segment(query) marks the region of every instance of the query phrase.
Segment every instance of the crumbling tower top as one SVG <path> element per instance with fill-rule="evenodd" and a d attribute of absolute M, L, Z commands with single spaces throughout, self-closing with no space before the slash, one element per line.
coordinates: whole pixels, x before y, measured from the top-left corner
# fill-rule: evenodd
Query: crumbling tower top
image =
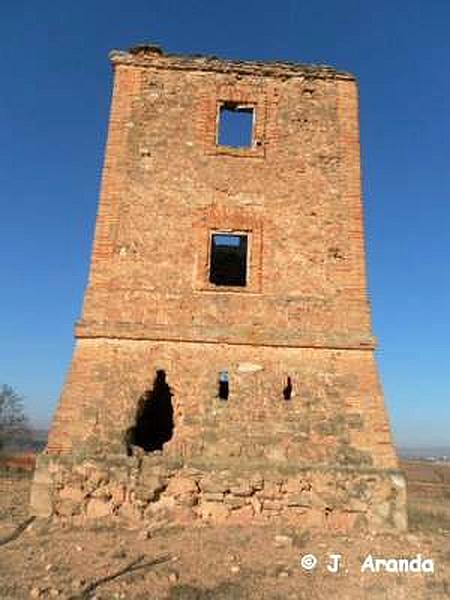
<path fill-rule="evenodd" d="M 145 66 L 150 63 L 159 65 L 166 68 L 171 64 L 173 68 L 222 72 L 238 72 L 244 74 L 258 74 L 262 76 L 287 77 L 293 77 L 301 75 L 314 78 L 339 79 L 354 80 L 355 78 L 352 74 L 346 71 L 338 70 L 328 65 L 314 64 L 306 64 L 287 61 L 265 61 L 235 60 L 220 58 L 216 56 L 202 55 L 182 55 L 164 52 L 161 46 L 148 42 L 131 47 L 128 51 L 112 50 L 109 55 L 112 64 L 133 64 L 137 66 Z"/>

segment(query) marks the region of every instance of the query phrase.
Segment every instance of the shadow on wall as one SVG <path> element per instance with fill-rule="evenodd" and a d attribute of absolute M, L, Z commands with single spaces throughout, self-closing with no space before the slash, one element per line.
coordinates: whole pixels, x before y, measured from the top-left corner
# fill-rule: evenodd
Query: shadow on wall
<path fill-rule="evenodd" d="M 164 370 L 158 370 L 151 390 L 146 391 L 139 399 L 136 415 L 135 425 L 127 430 L 126 437 L 127 454 L 132 456 L 132 446 L 136 446 L 140 447 L 147 452 L 162 450 L 164 444 L 172 438 L 174 427 L 172 398 L 173 394 L 169 386 L 166 381 L 166 374 Z"/>

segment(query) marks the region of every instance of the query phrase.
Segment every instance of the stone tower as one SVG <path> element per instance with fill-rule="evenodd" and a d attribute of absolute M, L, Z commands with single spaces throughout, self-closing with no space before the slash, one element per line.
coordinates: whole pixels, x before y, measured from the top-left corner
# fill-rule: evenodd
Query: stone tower
<path fill-rule="evenodd" d="M 406 528 L 404 479 L 398 468 L 377 371 L 366 284 L 360 162 L 357 86 L 354 76 L 328 67 L 283 63 L 256 63 L 164 54 L 158 47 L 148 45 L 110 54 L 115 73 L 109 129 L 90 274 L 71 367 L 51 429 L 46 451 L 38 460 L 31 502 L 34 513 L 88 516 L 119 513 L 137 519 L 155 519 L 163 512 L 178 520 L 202 519 L 237 521 L 280 519 L 298 524 L 345 528 Z"/>

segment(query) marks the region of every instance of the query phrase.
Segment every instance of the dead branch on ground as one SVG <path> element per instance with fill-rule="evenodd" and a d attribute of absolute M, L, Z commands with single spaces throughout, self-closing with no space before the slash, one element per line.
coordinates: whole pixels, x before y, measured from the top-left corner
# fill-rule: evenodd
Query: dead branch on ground
<path fill-rule="evenodd" d="M 119 570 L 111 574 L 98 579 L 85 586 L 79 593 L 69 598 L 69 600 L 88 600 L 92 594 L 99 586 L 109 582 L 125 574 L 132 573 L 136 571 L 155 566 L 168 561 L 170 558 L 169 554 L 157 558 L 145 563 L 142 562 L 146 555 L 141 555 Z"/>
<path fill-rule="evenodd" d="M 8 543 L 18 538 L 23 531 L 27 528 L 30 523 L 34 521 L 35 516 L 31 516 L 23 522 L 17 526 L 13 532 L 0 539 L 0 546 Z"/>

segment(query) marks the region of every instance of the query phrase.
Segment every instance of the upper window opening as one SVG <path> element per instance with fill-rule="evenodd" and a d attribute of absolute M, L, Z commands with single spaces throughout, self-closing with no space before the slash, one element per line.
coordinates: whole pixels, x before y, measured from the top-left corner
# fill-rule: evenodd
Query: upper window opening
<path fill-rule="evenodd" d="M 239 148 L 247 148 L 252 146 L 253 138 L 253 130 L 254 110 L 252 107 L 240 105 L 236 103 L 225 103 L 220 107 L 219 118 L 219 126 L 217 140 L 218 145 Z"/>
<path fill-rule="evenodd" d="M 229 286 L 246 286 L 247 280 L 247 235 L 213 234 L 211 238 L 210 282 L 216 285 Z"/>

